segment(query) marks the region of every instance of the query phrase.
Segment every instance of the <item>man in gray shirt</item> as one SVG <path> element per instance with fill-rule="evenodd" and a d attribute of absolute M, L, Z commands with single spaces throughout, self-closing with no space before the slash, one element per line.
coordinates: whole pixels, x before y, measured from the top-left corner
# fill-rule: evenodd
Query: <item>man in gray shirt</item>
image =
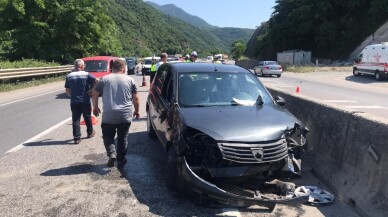
<path fill-rule="evenodd" d="M 98 117 L 101 112 L 98 106 L 98 96 L 102 95 L 103 108 L 101 129 L 102 127 L 103 140 L 109 159 L 107 165 L 109 167 L 113 167 L 117 157 L 117 166 L 120 171 L 122 171 L 126 162 L 125 156 L 126 156 L 128 144 L 127 139 L 128 134 L 131 123 L 133 117 L 139 118 L 139 98 L 134 81 L 131 77 L 127 76 L 125 72 L 126 62 L 120 59 L 118 59 L 113 62 L 112 73 L 101 78 L 92 91 L 93 109 L 93 114 Z M 117 152 L 115 146 L 114 139 L 117 131 Z"/>

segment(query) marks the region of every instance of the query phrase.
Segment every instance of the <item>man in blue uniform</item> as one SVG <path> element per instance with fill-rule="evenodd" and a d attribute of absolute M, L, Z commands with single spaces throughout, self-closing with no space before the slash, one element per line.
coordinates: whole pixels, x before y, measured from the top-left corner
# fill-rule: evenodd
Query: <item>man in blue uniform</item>
<path fill-rule="evenodd" d="M 87 129 L 87 138 L 91 138 L 95 135 L 95 131 L 93 129 L 91 115 L 91 97 L 89 96 L 89 92 L 96 81 L 95 76 L 85 71 L 84 72 L 85 65 L 83 60 L 77 59 L 74 63 L 74 68 L 72 72 L 67 75 L 65 83 L 66 93 L 71 99 L 72 122 L 74 142 L 75 144 L 79 144 L 81 142 L 80 119 L 82 114 L 85 121 Z"/>

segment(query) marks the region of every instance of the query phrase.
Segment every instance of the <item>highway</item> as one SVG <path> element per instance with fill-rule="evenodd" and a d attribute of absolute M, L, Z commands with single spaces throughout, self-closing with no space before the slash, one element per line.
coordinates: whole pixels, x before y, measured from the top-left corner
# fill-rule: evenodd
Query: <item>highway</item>
<path fill-rule="evenodd" d="M 28 140 L 37 135 L 38 135 L 57 124 L 71 117 L 70 105 L 69 98 L 65 95 L 64 81 L 51 84 L 5 93 L 0 93 L 0 117 L 1 121 L 0 130 L 0 135 L 1 139 L 0 146 L 0 156 L 7 151 Z"/>
<path fill-rule="evenodd" d="M 388 80 L 377 81 L 372 77 L 360 76 L 356 77 L 351 74 L 351 72 L 315 72 L 299 74 L 296 73 L 284 72 L 280 78 L 272 77 L 261 77 L 259 78 L 265 86 L 279 88 L 289 93 L 296 93 L 298 86 L 299 88 L 299 93 L 309 97 L 335 106 L 341 108 L 357 112 L 367 113 L 377 117 L 377 119 L 381 118 L 388 119 Z"/>

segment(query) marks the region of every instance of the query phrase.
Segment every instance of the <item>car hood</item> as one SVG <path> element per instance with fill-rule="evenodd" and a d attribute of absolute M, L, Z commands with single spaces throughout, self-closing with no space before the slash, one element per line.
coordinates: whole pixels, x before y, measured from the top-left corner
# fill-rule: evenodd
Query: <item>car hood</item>
<path fill-rule="evenodd" d="M 265 104 L 262 106 L 228 106 L 206 107 L 179 108 L 179 111 L 185 125 L 200 131 L 219 141 L 248 142 L 270 141 L 280 139 L 285 130 L 293 128 L 295 124 L 298 120 L 291 114 L 283 108 L 272 104 Z"/>

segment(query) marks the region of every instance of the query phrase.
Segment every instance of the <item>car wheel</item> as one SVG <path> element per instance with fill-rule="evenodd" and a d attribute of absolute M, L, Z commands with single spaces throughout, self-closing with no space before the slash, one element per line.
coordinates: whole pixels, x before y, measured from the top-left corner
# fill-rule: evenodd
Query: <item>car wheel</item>
<path fill-rule="evenodd" d="M 375 73 L 375 78 L 378 82 L 379 81 L 381 80 L 381 76 L 379 71 L 377 70 Z"/>
<path fill-rule="evenodd" d="M 361 73 L 357 72 L 357 68 L 353 68 L 353 75 L 355 76 L 359 76 L 360 74 Z"/>
<path fill-rule="evenodd" d="M 280 74 L 276 76 L 279 78 L 282 76 Z"/>
<path fill-rule="evenodd" d="M 178 175 L 177 158 L 176 154 L 172 145 L 170 145 L 168 149 L 166 166 L 165 169 L 165 178 L 167 187 L 172 190 L 178 190 Z"/>
<path fill-rule="evenodd" d="M 150 115 L 148 111 L 147 116 L 147 131 L 149 138 L 156 138 L 156 133 L 152 125 Z"/>

